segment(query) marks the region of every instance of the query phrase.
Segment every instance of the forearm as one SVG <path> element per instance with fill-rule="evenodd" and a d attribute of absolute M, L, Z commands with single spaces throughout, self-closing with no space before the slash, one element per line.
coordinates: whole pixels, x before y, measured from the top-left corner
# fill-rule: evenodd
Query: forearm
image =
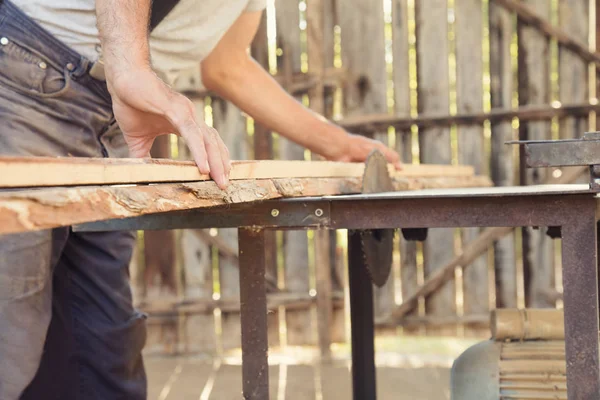
<path fill-rule="evenodd" d="M 258 64 L 252 58 L 248 57 L 236 65 L 235 69 L 230 72 L 224 72 L 206 75 L 204 81 L 208 89 L 215 92 L 233 103 L 259 123 L 314 152 L 327 157 L 332 156 L 331 151 L 340 152 L 340 145 L 344 143 L 346 132 L 304 106 L 290 95 Z"/>
<path fill-rule="evenodd" d="M 96 0 L 97 23 L 101 41 L 103 58 L 107 77 L 116 75 L 125 68 L 137 68 L 149 66 L 149 56 L 148 31 L 151 0 Z"/>

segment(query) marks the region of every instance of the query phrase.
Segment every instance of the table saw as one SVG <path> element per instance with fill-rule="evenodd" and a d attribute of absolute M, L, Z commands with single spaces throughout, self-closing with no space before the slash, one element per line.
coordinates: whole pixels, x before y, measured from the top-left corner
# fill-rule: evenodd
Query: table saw
<path fill-rule="evenodd" d="M 590 169 L 590 183 L 582 184 L 481 188 L 430 189 L 411 191 L 392 192 L 385 162 L 375 154 L 367 162 L 360 194 L 317 196 L 268 200 L 181 211 L 158 212 L 134 217 L 109 219 L 75 225 L 73 229 L 79 231 L 189 229 L 212 228 L 238 228 L 239 243 L 243 388 L 244 399 L 269 400 L 269 389 L 264 237 L 265 231 L 276 229 L 348 229 L 348 245 L 352 356 L 352 379 L 354 400 L 376 399 L 376 374 L 374 356 L 373 284 L 382 285 L 388 277 L 391 258 L 390 240 L 398 230 L 410 240 L 426 239 L 428 228 L 453 227 L 513 227 L 532 226 L 552 228 L 553 236 L 562 238 L 562 253 L 567 383 L 569 399 L 600 399 L 600 369 L 598 353 L 598 334 L 599 328 L 597 254 L 598 191 L 596 165 L 600 165 L 600 155 L 571 159 L 564 150 L 556 151 L 554 146 L 581 146 L 580 142 L 518 143 L 531 156 L 526 160 L 527 166 L 584 165 Z M 595 146 L 599 140 L 587 138 Z M 3 203 L 0 197 L 0 221 Z"/>

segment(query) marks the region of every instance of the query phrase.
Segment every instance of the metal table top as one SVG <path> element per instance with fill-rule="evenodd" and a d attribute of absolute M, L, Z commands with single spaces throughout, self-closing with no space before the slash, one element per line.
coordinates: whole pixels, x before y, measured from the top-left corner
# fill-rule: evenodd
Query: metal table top
<path fill-rule="evenodd" d="M 591 190 L 588 184 L 565 184 L 561 185 L 541 185 L 519 186 L 490 187 L 476 188 L 459 188 L 427 189 L 366 194 L 337 195 L 314 197 L 305 197 L 282 199 L 278 201 L 300 201 L 304 202 L 311 201 L 336 201 L 382 199 L 391 200 L 400 199 L 451 198 L 478 197 L 503 197 L 526 196 L 555 195 L 566 195 L 593 194 L 597 192 Z"/>

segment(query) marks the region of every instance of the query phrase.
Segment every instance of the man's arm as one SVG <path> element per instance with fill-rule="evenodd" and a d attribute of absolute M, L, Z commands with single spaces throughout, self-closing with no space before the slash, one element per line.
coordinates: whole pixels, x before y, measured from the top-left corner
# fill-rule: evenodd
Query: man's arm
<path fill-rule="evenodd" d="M 255 34 L 260 22 L 261 12 L 243 13 L 220 41 L 216 47 L 201 65 L 204 85 L 210 90 L 229 100 L 260 123 L 329 160 L 346 161 L 364 161 L 370 152 L 376 148 L 382 151 L 389 161 L 401 167 L 398 154 L 387 147 L 380 142 L 356 135 L 352 135 L 305 107 L 291 96 L 248 54 L 247 50 Z"/>
<path fill-rule="evenodd" d="M 185 139 L 197 165 L 202 173 L 209 173 L 222 189 L 227 185 L 230 166 L 229 153 L 216 131 L 197 119 L 193 105 L 186 97 L 175 92 L 156 76 L 150 66 L 148 35 L 150 0 L 96 0 L 97 21 L 103 53 L 103 57 L 108 87 L 111 94 L 115 116 L 123 133 L 133 157 L 147 157 L 156 136 L 172 133 L 176 133 Z"/>

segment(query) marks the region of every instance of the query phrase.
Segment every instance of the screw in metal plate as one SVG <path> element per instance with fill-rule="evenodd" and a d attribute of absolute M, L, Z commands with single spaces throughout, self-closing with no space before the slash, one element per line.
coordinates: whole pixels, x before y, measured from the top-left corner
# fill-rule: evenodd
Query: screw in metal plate
<path fill-rule="evenodd" d="M 47 64 L 46 63 L 42 61 L 43 62 L 41 62 L 38 64 L 40 68 L 45 70 L 47 68 Z"/>
<path fill-rule="evenodd" d="M 315 210 L 315 214 L 317 217 L 321 217 L 323 214 L 323 210 L 319 208 Z"/>
<path fill-rule="evenodd" d="M 279 214 L 279 210 L 277 209 L 273 209 L 271 210 L 271 214 L 273 217 L 277 217 Z"/>
<path fill-rule="evenodd" d="M 0 38 L 0 44 L 3 45 L 7 45 L 9 42 L 8 38 L 4 37 Z"/>

